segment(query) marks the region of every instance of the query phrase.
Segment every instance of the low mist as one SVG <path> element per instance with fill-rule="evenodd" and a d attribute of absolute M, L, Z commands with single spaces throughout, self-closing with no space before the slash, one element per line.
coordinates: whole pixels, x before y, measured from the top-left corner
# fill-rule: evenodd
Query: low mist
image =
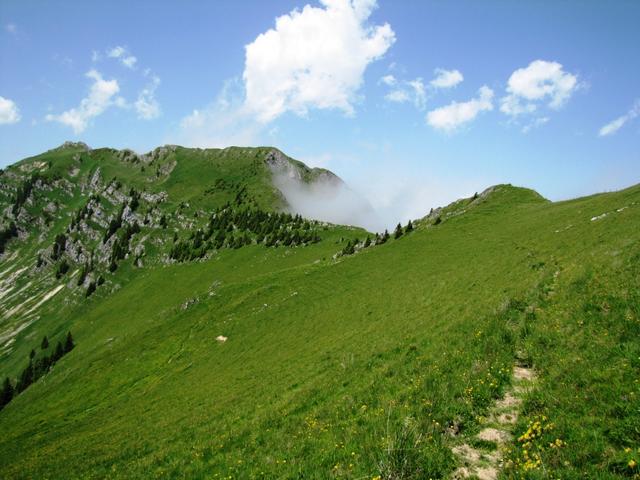
<path fill-rule="evenodd" d="M 312 184 L 304 183 L 292 169 L 284 169 L 273 173 L 274 184 L 285 196 L 292 212 L 299 213 L 305 217 L 337 224 L 358 226 L 373 232 L 392 231 L 399 222 L 403 224 L 423 217 L 429 213 L 430 209 L 446 205 L 460 198 L 467 198 L 493 184 L 500 183 L 501 179 L 481 176 L 466 180 L 443 178 L 434 179 L 420 175 L 411 177 L 393 171 L 370 169 L 360 173 L 348 184 L 333 175 L 321 176 Z"/>
<path fill-rule="evenodd" d="M 299 213 L 304 217 L 336 224 L 358 226 L 374 232 L 381 231 L 388 227 L 365 198 L 351 189 L 337 177 L 319 177 L 312 185 L 284 173 L 279 173 L 273 175 L 273 181 L 276 187 L 283 193 L 293 213 Z"/>

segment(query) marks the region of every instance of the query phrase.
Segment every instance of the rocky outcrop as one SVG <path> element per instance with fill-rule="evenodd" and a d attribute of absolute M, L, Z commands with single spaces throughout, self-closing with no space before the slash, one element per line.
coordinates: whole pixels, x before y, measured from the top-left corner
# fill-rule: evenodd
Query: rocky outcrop
<path fill-rule="evenodd" d="M 299 182 L 310 183 L 320 182 L 338 185 L 343 184 L 342 180 L 337 176 L 331 172 L 325 169 L 307 167 L 304 163 L 289 158 L 280 151 L 276 149 L 271 149 L 265 156 L 265 163 L 269 168 L 273 174 L 280 175 Z"/>

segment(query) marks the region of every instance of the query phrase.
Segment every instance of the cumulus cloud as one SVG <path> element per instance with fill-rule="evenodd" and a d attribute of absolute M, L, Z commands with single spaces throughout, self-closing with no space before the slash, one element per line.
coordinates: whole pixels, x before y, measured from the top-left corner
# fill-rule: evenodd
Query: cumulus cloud
<path fill-rule="evenodd" d="M 515 70 L 509 78 L 507 88 L 507 95 L 501 99 L 500 111 L 514 117 L 520 115 L 534 113 L 542 102 L 552 109 L 559 109 L 564 105 L 579 86 L 577 75 L 565 71 L 560 63 L 541 60 L 535 60 L 526 67 Z"/>
<path fill-rule="evenodd" d="M 16 123 L 20 121 L 21 117 L 19 110 L 15 102 L 7 98 L 0 96 L 0 124 L 11 124 Z"/>
<path fill-rule="evenodd" d="M 245 47 L 246 55 L 243 77 L 246 92 L 245 107 L 264 123 L 270 122 L 287 111 L 291 111 L 299 115 L 305 115 L 310 108 L 341 110 L 347 114 L 353 114 L 357 93 L 363 82 L 363 74 L 368 65 L 385 54 L 395 40 L 395 35 L 389 24 L 369 26 L 368 19 L 376 5 L 375 0 L 321 0 L 322 7 L 305 6 L 302 10 L 296 10 L 277 18 L 275 27 L 260 35 L 251 43 Z"/>
<path fill-rule="evenodd" d="M 433 128 L 450 133 L 454 131 L 463 124 L 470 122 L 476 118 L 480 112 L 493 110 L 493 103 L 494 91 L 485 85 L 480 88 L 478 92 L 478 97 L 466 102 L 453 102 L 446 106 L 438 108 L 429 112 L 426 117 L 427 123 Z"/>
<path fill-rule="evenodd" d="M 430 86 L 437 89 L 445 89 L 454 87 L 463 81 L 464 78 L 462 74 L 459 70 L 447 70 L 438 68 L 434 70 L 435 75 L 436 75 L 434 79 L 430 81 Z"/>
<path fill-rule="evenodd" d="M 417 109 L 421 110 L 425 108 L 428 97 L 428 89 L 432 95 L 435 90 L 454 87 L 463 80 L 462 74 L 457 70 L 451 70 L 435 69 L 436 78 L 425 84 L 422 78 L 418 77 L 412 80 L 408 80 L 400 81 L 392 75 L 387 75 L 381 78 L 380 82 L 392 88 L 385 96 L 385 100 L 398 103 L 412 102 Z"/>
<path fill-rule="evenodd" d="M 426 101 L 426 91 L 425 86 L 421 78 L 417 78 L 406 83 L 412 88 L 413 94 L 414 103 L 416 107 L 421 109 L 425 107 Z"/>
<path fill-rule="evenodd" d="M 390 91 L 385 96 L 385 100 L 398 103 L 412 102 L 418 109 L 422 109 L 425 107 L 427 98 L 426 87 L 421 78 L 417 78 L 409 81 L 404 81 L 400 87 L 397 87 Z"/>
<path fill-rule="evenodd" d="M 131 54 L 126 47 L 118 46 L 110 49 L 106 52 L 107 57 L 117 59 L 121 64 L 130 69 L 134 68 L 137 62 L 137 58 Z"/>
<path fill-rule="evenodd" d="M 410 101 L 410 96 L 407 90 L 397 89 L 389 92 L 385 95 L 385 99 L 389 101 L 398 103 L 402 103 Z"/>
<path fill-rule="evenodd" d="M 213 103 L 203 108 L 196 109 L 181 120 L 179 132 L 168 138 L 172 141 L 202 147 L 222 147 L 232 145 L 251 145 L 263 138 L 268 124 L 286 112 L 304 115 L 311 109 L 338 109 L 349 115 L 353 113 L 366 68 L 370 63 L 382 57 L 396 39 L 390 25 L 372 26 L 367 21 L 376 5 L 375 0 L 320 0 L 321 7 L 306 6 L 301 10 L 297 9 L 276 19 L 275 27 L 261 34 L 245 48 L 245 66 L 241 81 L 236 78 L 228 81 Z M 385 81 L 393 82 L 391 76 Z"/>
<path fill-rule="evenodd" d="M 142 89 L 133 105 L 138 115 L 138 118 L 148 120 L 157 118 L 160 114 L 160 107 L 158 102 L 155 97 L 155 92 L 160 83 L 159 77 L 153 76 L 150 83 Z"/>
<path fill-rule="evenodd" d="M 608 136 L 614 134 L 628 122 L 634 119 L 640 115 L 640 99 L 637 99 L 631 109 L 625 114 L 608 123 L 600 128 L 598 135 L 602 137 L 603 136 Z"/>
<path fill-rule="evenodd" d="M 397 82 L 396 78 L 391 74 L 390 74 L 383 76 L 380 80 L 380 82 L 388 86 L 392 86 L 396 84 Z"/>
<path fill-rule="evenodd" d="M 94 80 L 86 97 L 82 99 L 79 106 L 66 111 L 57 115 L 49 114 L 45 117 L 47 121 L 55 121 L 72 128 L 76 134 L 82 133 L 87 127 L 92 119 L 100 115 L 107 109 L 118 102 L 122 105 L 122 101 L 113 98 L 118 94 L 120 89 L 117 80 L 113 79 L 109 80 L 105 80 L 99 72 L 93 69 L 86 73 L 86 77 Z"/>

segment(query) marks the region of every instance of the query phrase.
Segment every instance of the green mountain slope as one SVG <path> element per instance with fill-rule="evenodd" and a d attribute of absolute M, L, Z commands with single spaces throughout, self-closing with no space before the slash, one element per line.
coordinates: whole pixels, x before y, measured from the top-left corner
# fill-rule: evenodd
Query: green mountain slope
<path fill-rule="evenodd" d="M 313 224 L 320 241 L 269 247 L 255 233 L 242 248 L 213 247 L 195 261 L 170 261 L 171 247 L 182 240 L 193 250 L 192 232 L 205 229 L 213 211 L 274 211 L 285 204 L 269 182 L 271 149 L 202 151 L 174 148 L 150 162 L 109 150 L 86 151 L 80 146 L 66 147 L 11 167 L 0 177 L 6 210 L 14 204 L 18 172 L 59 172 L 59 182 L 28 196 L 18 238 L 11 238 L 1 262 L 3 332 L 17 332 L 3 341 L 0 373 L 16 379 L 34 347 L 39 358 L 42 335 L 58 341 L 71 329 L 77 346 L 0 411 L 0 470 L 5 478 L 442 478 L 451 475 L 460 462 L 451 449 L 484 427 L 490 407 L 511 384 L 513 364 L 534 365 L 539 378 L 534 389 L 527 391 L 501 473 L 508 478 L 616 478 L 637 475 L 640 415 L 640 243 L 640 187 L 559 203 L 548 202 L 532 191 L 503 184 L 429 214 L 399 238 L 363 249 L 363 230 Z M 79 230 L 77 241 L 105 281 L 89 298 L 76 279 L 83 262 L 75 262 L 65 248 L 71 270 L 56 280 L 57 261 L 46 251 L 92 194 L 100 196 L 102 218 L 83 218 Z M 128 207 L 138 191 L 140 231 L 130 236 L 129 252 L 112 273 L 99 253 L 106 229 L 122 204 Z M 38 223 L 35 208 L 57 197 L 60 205 L 48 223 Z M 544 417 L 542 431 L 527 444 L 519 439 L 531 422 Z M 335 255 L 358 236 L 354 255 Z M 97 189 L 89 188 L 98 165 L 103 179 Z M 283 229 L 292 232 L 304 227 L 286 219 Z M 32 311 L 27 311 L 61 285 L 61 289 Z M 112 176 L 122 185 L 110 193 Z M 114 235 L 126 230 L 128 215 Z M 138 244 L 144 244 L 144 256 L 135 254 Z M 37 252 L 46 260 L 35 268 Z M 23 223 L 28 213 L 33 230 Z"/>

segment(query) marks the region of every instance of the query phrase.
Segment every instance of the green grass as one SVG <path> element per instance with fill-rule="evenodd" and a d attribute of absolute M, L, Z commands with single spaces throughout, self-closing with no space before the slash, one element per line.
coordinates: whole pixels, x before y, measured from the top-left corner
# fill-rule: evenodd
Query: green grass
<path fill-rule="evenodd" d="M 511 368 L 517 358 L 530 360 L 539 373 L 538 388 L 526 398 L 504 478 L 618 478 L 639 473 L 628 465 L 640 445 L 639 360 L 640 187 L 561 203 L 546 202 L 532 191 L 502 185 L 485 198 L 453 205 L 437 227 L 424 220 L 411 235 L 334 260 L 345 239 L 363 235 L 361 231 L 336 227 L 322 232 L 324 241 L 309 247 L 267 249 L 260 245 L 223 251 L 206 261 L 173 265 L 153 264 L 138 270 L 125 263 L 108 281 L 121 287 L 99 291 L 87 301 L 56 298 L 40 319 L 20 336 L 11 355 L 0 360 L 0 372 L 15 375 L 44 331 L 73 331 L 77 346 L 44 377 L 0 411 L 0 470 L 5 478 L 253 478 L 442 478 L 456 468 L 446 425 L 455 420 L 466 434 L 478 431 L 481 418 L 509 384 Z M 192 182 L 208 159 L 192 160 L 193 152 L 177 150 L 174 156 L 182 158 L 159 189 L 204 210 L 215 204 Z M 522 469 L 520 434 L 542 414 L 554 427 L 539 441 L 544 468 Z M 216 177 L 221 166 L 215 163 L 203 184 L 222 178 L 246 182 L 256 171 L 255 159 L 249 156 L 238 167 Z M 261 175 L 250 181 L 253 195 L 265 202 L 276 201 Z M 547 445 L 558 438 L 567 444 L 557 449 Z M 215 342 L 218 335 L 228 336 L 226 344 Z M 590 219 L 607 211 L 609 215 L 595 222 Z"/>

